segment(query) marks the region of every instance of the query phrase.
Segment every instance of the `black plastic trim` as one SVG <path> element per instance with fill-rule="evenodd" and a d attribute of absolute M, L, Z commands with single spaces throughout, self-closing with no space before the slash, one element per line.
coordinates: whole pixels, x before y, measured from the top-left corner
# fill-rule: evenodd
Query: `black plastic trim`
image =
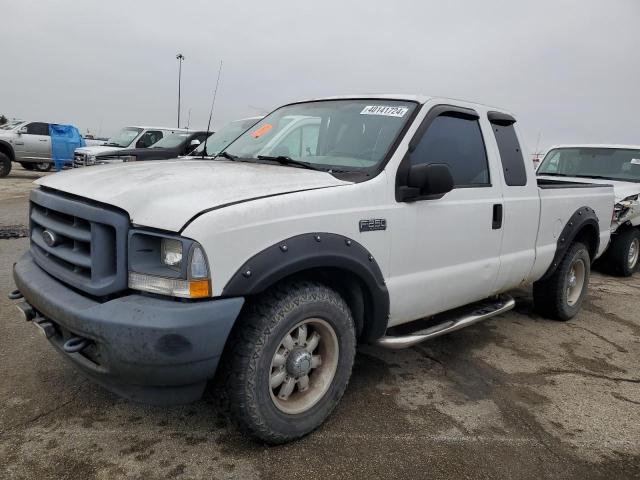
<path fill-rule="evenodd" d="M 357 276 L 368 291 L 367 296 L 370 303 L 363 338 L 367 340 L 372 340 L 383 336 L 387 327 L 389 312 L 389 296 L 381 270 L 370 252 L 358 242 L 348 237 L 331 233 L 319 232 L 299 235 L 284 240 L 265 249 L 248 260 L 231 278 L 222 291 L 222 297 L 235 297 L 259 294 L 277 282 L 291 275 L 314 269 L 331 268 L 346 270 Z"/>
<path fill-rule="evenodd" d="M 487 115 L 489 121 L 492 123 L 503 126 L 508 126 L 512 125 L 516 123 L 516 119 L 512 116 L 506 113 L 494 111 L 490 111 Z"/>
<path fill-rule="evenodd" d="M 599 234 L 599 220 L 594 210 L 589 207 L 583 206 L 578 209 L 569 219 L 561 232 L 557 242 L 557 246 L 555 255 L 551 264 L 543 276 L 538 280 L 545 280 L 553 274 L 563 258 L 567 250 L 574 240 L 579 232 L 586 226 L 590 226 L 594 227 L 596 232 L 595 247 L 595 252 L 598 251 L 600 239 Z M 591 258 L 592 262 L 595 259 Z"/>

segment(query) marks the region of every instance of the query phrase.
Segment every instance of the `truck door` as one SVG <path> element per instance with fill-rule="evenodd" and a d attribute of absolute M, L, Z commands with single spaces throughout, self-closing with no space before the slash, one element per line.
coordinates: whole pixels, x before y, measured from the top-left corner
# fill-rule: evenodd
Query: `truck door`
<path fill-rule="evenodd" d="M 488 112 L 487 116 L 492 130 L 492 135 L 487 135 L 488 145 L 494 145 L 500 159 L 501 171 L 500 179 L 503 183 L 503 237 L 501 249 L 501 262 L 495 291 L 505 291 L 518 286 L 526 280 L 534 263 L 536 252 L 535 247 L 539 221 L 540 203 L 533 165 L 526 165 L 515 128 L 515 119 L 509 115 L 499 112 Z"/>
<path fill-rule="evenodd" d="M 49 124 L 42 122 L 32 122 L 26 125 L 26 133 L 21 134 L 21 138 L 18 140 L 23 142 L 23 151 L 22 158 L 29 160 L 34 160 L 43 161 L 50 160 L 51 156 L 51 143 L 49 131 Z"/>
<path fill-rule="evenodd" d="M 406 155 L 402 162 L 419 163 L 443 163 L 449 165 L 454 181 L 454 189 L 440 198 L 398 203 L 388 225 L 392 234 L 391 257 L 391 277 L 388 282 L 391 299 L 391 325 L 424 317 L 488 297 L 492 294 L 499 270 L 502 231 L 497 214 L 502 201 L 500 181 L 496 181 L 497 165 L 489 162 L 478 114 L 472 109 L 440 105 L 430 109 L 411 143 L 417 142 L 414 150 Z"/>

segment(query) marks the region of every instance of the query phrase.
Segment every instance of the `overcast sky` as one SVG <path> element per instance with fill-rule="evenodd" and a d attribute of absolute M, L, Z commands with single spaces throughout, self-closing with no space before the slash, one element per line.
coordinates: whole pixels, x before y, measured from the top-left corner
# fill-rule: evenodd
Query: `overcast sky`
<path fill-rule="evenodd" d="M 220 59 L 224 63 L 213 123 L 216 128 L 231 120 L 268 111 L 285 102 L 312 97 L 352 93 L 415 93 L 462 98 L 507 108 L 516 115 L 529 152 L 533 152 L 540 134 L 540 149 L 559 142 L 620 143 L 640 144 L 640 0 L 586 0 L 334 1 L 175 1 L 153 0 L 64 1 L 2 0 L 2 33 L 0 91 L 0 113 L 23 119 L 72 123 L 85 130 L 108 136 L 124 125 L 141 124 L 176 126 L 178 51 L 185 56 L 182 77 L 182 125 L 191 109 L 191 128 L 205 128 Z"/>

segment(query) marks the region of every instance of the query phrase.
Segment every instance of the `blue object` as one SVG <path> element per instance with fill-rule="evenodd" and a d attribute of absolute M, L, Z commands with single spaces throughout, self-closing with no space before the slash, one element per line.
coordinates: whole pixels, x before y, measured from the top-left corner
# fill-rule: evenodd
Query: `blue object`
<path fill-rule="evenodd" d="M 51 141 L 51 157 L 55 167 L 56 171 L 60 171 L 66 163 L 72 163 L 75 149 L 86 145 L 84 141 L 76 127 L 72 125 L 54 124 L 50 124 L 49 130 Z"/>

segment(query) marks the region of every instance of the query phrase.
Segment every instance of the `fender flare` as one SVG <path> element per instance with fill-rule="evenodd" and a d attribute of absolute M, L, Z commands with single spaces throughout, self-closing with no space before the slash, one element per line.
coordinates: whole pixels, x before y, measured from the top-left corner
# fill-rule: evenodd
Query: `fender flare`
<path fill-rule="evenodd" d="M 599 234 L 599 220 L 594 210 L 584 205 L 574 212 L 565 225 L 558 238 L 555 255 L 551 264 L 543 276 L 538 280 L 544 280 L 550 277 L 554 273 L 564 256 L 568 248 L 573 242 L 580 231 L 585 227 L 589 226 L 594 228 L 596 233 L 595 238 L 594 252 L 597 253 L 599 246 L 600 239 Z"/>
<path fill-rule="evenodd" d="M 12 161 L 16 161 L 15 152 L 13 146 L 8 142 L 4 140 L 0 140 L 0 152 L 2 152 L 6 149 L 9 153 L 9 159 Z"/>
<path fill-rule="evenodd" d="M 254 295 L 262 292 L 277 282 L 289 276 L 310 270 L 328 268 L 348 271 L 357 277 L 366 291 L 367 313 L 363 338 L 374 339 L 383 336 L 387 326 L 390 306 L 389 295 L 382 273 L 373 255 L 357 241 L 345 236 L 323 232 L 303 234 L 288 238 L 263 250 L 246 261 L 230 279 L 224 287 L 221 296 L 226 297 Z"/>

